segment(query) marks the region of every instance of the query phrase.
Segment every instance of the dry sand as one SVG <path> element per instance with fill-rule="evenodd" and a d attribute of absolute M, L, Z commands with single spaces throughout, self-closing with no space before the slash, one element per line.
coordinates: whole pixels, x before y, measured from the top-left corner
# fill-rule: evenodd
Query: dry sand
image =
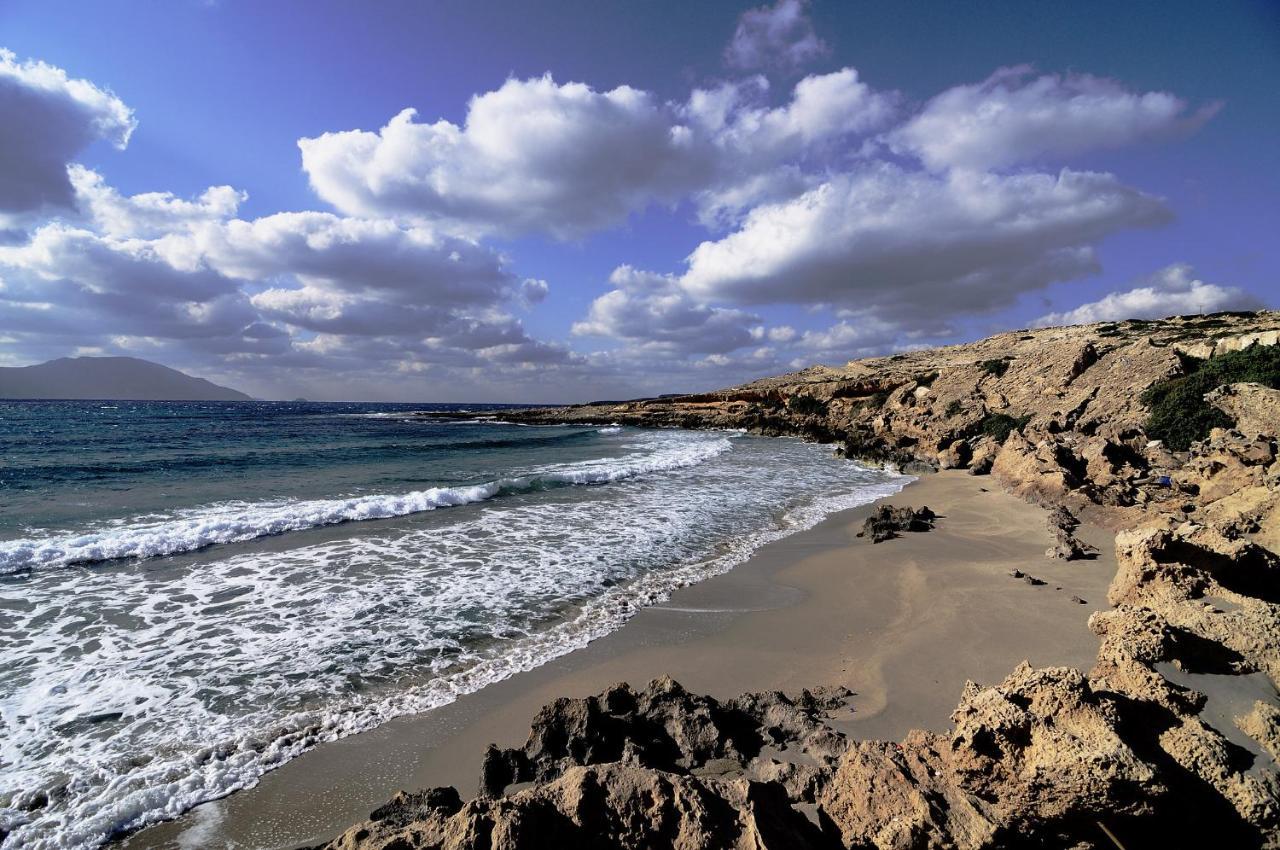
<path fill-rule="evenodd" d="M 1083 526 L 1079 535 L 1102 552 L 1095 561 L 1049 561 L 1044 512 L 996 489 L 990 479 L 952 471 L 924 477 L 887 502 L 929 506 L 941 515 L 936 529 L 875 545 L 854 537 L 871 506 L 836 514 L 815 528 L 769 545 L 731 572 L 676 592 L 668 604 L 644 610 L 620 630 L 569 655 L 430 712 L 393 721 L 369 732 L 321 746 L 266 776 L 255 788 L 197 808 L 177 821 L 141 831 L 123 843 L 127 848 L 184 847 L 292 848 L 329 839 L 402 789 L 455 784 L 466 797 L 474 793 L 485 745 L 520 746 L 536 709 L 560 696 L 585 696 L 622 679 L 640 685 L 661 674 L 671 675 L 691 690 L 727 697 L 746 691 L 843 684 L 856 693 L 841 729 L 858 738 L 899 739 L 909 728 L 945 729 L 966 679 L 996 683 L 1024 659 L 1036 665 L 1092 666 L 1098 643 L 1085 626 L 1091 611 L 1106 607 L 1105 590 L 1115 571 L 1112 536 L 1095 527 Z M 1016 568 L 1046 581 L 1037 587 L 1008 575 Z"/>

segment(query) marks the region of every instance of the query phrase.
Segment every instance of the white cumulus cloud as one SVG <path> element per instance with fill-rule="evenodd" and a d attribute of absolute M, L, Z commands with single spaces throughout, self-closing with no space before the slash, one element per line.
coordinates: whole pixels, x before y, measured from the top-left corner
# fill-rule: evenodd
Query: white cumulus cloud
<path fill-rule="evenodd" d="M 582 83 L 557 84 L 550 76 L 508 81 L 498 89 L 472 98 L 463 127 L 447 121 L 420 122 L 414 109 L 404 110 L 377 132 L 353 130 L 300 139 L 303 167 L 319 196 L 349 215 L 409 218 L 434 222 L 458 231 L 477 233 L 546 233 L 566 239 L 619 224 L 631 214 L 654 204 L 672 205 L 691 195 L 706 193 L 706 203 L 721 208 L 737 207 L 781 185 L 775 172 L 832 140 L 877 129 L 892 115 L 894 98 L 872 91 L 851 68 L 800 80 L 784 106 L 766 106 L 767 82 L 759 78 L 694 91 L 686 104 L 664 103 L 648 92 L 626 86 L 600 92 Z M 759 185 L 728 203 L 721 196 L 753 182 Z"/>
<path fill-rule="evenodd" d="M 71 169 L 78 202 L 91 229 L 57 222 L 42 226 L 23 244 L 0 247 L 0 318 L 16 327 L 31 348 L 66 346 L 66 342 L 181 359 L 196 352 L 268 359 L 285 368 L 308 368 L 320 359 L 338 369 L 376 368 L 382 361 L 478 369 L 486 364 L 569 363 L 571 352 L 531 338 L 505 308 L 536 303 L 548 290 L 545 280 L 518 280 L 498 253 L 469 239 L 381 219 L 350 218 L 322 212 L 279 213 L 248 221 L 234 217 L 244 193 L 218 186 L 188 200 L 164 192 L 124 196 L 93 172 L 77 166 Z"/>
<path fill-rule="evenodd" d="M 719 240 L 702 242 L 691 254 L 680 286 L 702 300 L 749 304 L 780 303 L 824 304 L 861 309 L 869 308 L 922 321 L 953 312 L 980 312 L 1010 303 L 1019 293 L 1090 272 L 1097 267 L 1090 244 L 1119 229 L 1159 224 L 1169 217 L 1162 201 L 1122 185 L 1110 175 L 1065 170 L 1058 174 L 955 174 L 939 177 L 880 163 L 835 176 L 796 199 L 753 209 L 739 229 Z"/>
<path fill-rule="evenodd" d="M 1262 305 L 1256 297 L 1237 287 L 1208 283 L 1196 278 L 1193 268 L 1186 264 L 1173 264 L 1148 277 L 1142 286 L 1111 293 L 1096 301 L 1087 303 L 1068 311 L 1051 313 L 1036 319 L 1035 326 L 1059 326 L 1131 319 L 1153 319 L 1182 314 L 1205 313 L 1229 310 L 1247 310 L 1260 309 Z"/>
<path fill-rule="evenodd" d="M 584 321 L 573 324 L 574 335 L 609 337 L 656 352 L 722 354 L 756 343 L 760 317 L 740 310 L 717 308 L 698 303 L 681 290 L 674 279 L 622 266 L 611 274 L 610 283 L 616 288 L 594 300 Z"/>
<path fill-rule="evenodd" d="M 180 198 L 169 192 L 154 192 L 125 196 L 107 184 L 100 174 L 74 163 L 67 171 L 74 192 L 76 205 L 100 232 L 116 237 L 151 237 L 166 234 L 182 227 L 202 222 L 218 221 L 235 215 L 241 203 L 247 200 L 247 193 L 228 186 L 210 187 L 198 197 L 191 200 Z"/>
<path fill-rule="evenodd" d="M 982 83 L 952 87 L 930 100 L 918 114 L 890 136 L 891 143 L 898 149 L 916 154 L 930 169 L 960 168 L 987 169 L 1050 159 L 1062 159 L 1097 149 L 1114 148 L 1194 128 L 1212 116 L 1220 105 L 1212 103 L 1192 113 L 1186 101 L 1166 92 L 1131 92 L 1115 80 L 1080 74 L 1034 76 L 1029 66 L 1000 69 Z"/>

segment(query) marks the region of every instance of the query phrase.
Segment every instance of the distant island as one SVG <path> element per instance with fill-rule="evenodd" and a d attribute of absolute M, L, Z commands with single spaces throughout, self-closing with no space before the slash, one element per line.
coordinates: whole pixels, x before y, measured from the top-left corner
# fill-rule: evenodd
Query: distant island
<path fill-rule="evenodd" d="M 61 358 L 27 367 L 0 367 L 0 399 L 81 399 L 132 400 L 249 401 L 251 397 L 243 393 L 147 360 L 122 356 Z"/>

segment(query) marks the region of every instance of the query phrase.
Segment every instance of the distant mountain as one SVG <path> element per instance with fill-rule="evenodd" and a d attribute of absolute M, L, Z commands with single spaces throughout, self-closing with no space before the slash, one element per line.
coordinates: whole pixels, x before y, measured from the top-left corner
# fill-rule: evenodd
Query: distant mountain
<path fill-rule="evenodd" d="M 77 357 L 58 359 L 28 367 L 0 367 L 0 398 L 17 399 L 187 400 L 206 401 L 253 400 L 248 395 L 146 360 L 129 357 Z"/>

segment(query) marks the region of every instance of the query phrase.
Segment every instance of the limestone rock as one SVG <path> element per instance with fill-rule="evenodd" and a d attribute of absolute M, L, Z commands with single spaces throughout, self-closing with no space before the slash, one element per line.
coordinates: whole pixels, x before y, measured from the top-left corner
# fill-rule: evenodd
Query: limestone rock
<path fill-rule="evenodd" d="M 1059 504 L 1072 492 L 1085 486 L 1083 462 L 1074 454 L 1070 445 L 1060 437 L 1048 435 L 1036 442 L 1017 432 L 1013 432 L 1008 437 L 993 461 L 991 475 L 1007 490 L 1023 498 L 1042 504 Z"/>
<path fill-rule="evenodd" d="M 1235 808 L 1243 820 L 1258 827 L 1263 833 L 1273 836 L 1280 834 L 1280 789 L 1274 773 L 1259 775 L 1246 771 L 1252 758 L 1198 718 L 1188 718 L 1160 736 L 1160 746 L 1180 765 L 1222 794 Z"/>
<path fill-rule="evenodd" d="M 1205 399 L 1235 420 L 1237 430 L 1248 436 L 1270 435 L 1275 436 L 1280 425 L 1280 390 L 1271 389 L 1256 383 L 1238 383 L 1218 388 L 1206 395 Z"/>
<path fill-rule="evenodd" d="M 1249 714 L 1235 719 L 1237 726 L 1257 741 L 1271 756 L 1274 762 L 1280 763 L 1280 704 L 1258 700 Z"/>
<path fill-rule="evenodd" d="M 940 469 L 965 468 L 969 463 L 973 455 L 971 447 L 966 440 L 960 439 L 952 442 L 945 448 L 939 451 L 937 461 Z"/>
<path fill-rule="evenodd" d="M 976 443 L 969 464 L 968 470 L 970 474 L 979 475 L 985 475 L 990 473 L 994 460 L 1001 446 L 993 440 L 988 438 Z"/>

